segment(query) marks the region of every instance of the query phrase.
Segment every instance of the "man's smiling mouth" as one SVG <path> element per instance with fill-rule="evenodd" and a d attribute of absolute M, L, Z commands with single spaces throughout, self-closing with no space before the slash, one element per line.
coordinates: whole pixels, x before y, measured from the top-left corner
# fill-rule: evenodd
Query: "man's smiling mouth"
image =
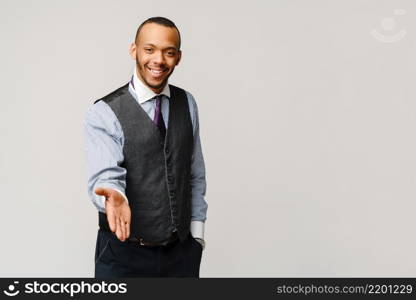
<path fill-rule="evenodd" d="M 159 77 L 161 75 L 166 72 L 167 69 L 154 69 L 147 67 L 147 68 L 151 73 L 151 74 L 156 76 L 154 77 Z"/>

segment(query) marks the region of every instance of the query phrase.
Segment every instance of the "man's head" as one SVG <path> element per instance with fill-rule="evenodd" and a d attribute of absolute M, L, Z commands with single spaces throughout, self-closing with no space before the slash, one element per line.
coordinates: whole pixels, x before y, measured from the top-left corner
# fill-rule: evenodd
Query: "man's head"
<path fill-rule="evenodd" d="M 138 73 L 137 76 L 156 93 L 160 93 L 166 84 L 175 67 L 179 62 L 182 54 L 180 48 L 181 41 L 179 31 L 173 22 L 163 17 L 154 17 L 146 20 L 138 27 L 136 35 L 135 42 L 130 45 L 130 54 L 136 63 Z"/>

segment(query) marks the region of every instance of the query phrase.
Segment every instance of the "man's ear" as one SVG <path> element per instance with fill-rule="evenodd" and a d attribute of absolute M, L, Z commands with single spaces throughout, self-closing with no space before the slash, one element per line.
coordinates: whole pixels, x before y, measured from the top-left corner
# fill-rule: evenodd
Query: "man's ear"
<path fill-rule="evenodd" d="M 133 60 L 136 60 L 137 47 L 135 43 L 134 42 L 132 43 L 131 44 L 129 48 L 129 53 Z"/>
<path fill-rule="evenodd" d="M 178 65 L 181 59 L 182 53 L 182 52 L 180 49 L 178 52 L 178 59 L 175 65 Z"/>

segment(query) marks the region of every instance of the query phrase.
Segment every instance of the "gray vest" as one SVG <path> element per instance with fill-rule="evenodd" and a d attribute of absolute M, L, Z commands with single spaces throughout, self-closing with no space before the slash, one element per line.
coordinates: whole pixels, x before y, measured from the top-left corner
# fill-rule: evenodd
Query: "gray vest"
<path fill-rule="evenodd" d="M 191 161 L 193 150 L 193 130 L 186 93 L 183 89 L 169 84 L 171 96 L 169 100 L 169 121 L 164 141 L 158 128 L 149 117 L 137 101 L 130 93 L 127 84 L 95 102 L 102 100 L 107 103 L 113 111 L 121 125 L 124 136 L 124 143 L 123 147 L 124 161 L 119 165 L 127 170 L 126 181 L 126 195 L 129 201 L 132 215 L 130 233 L 130 237 L 139 237 L 148 242 L 165 242 L 176 227 L 180 241 L 184 241 L 190 231 L 191 213 Z M 107 218 L 106 214 L 99 212 L 99 222 L 100 228 L 109 229 Z"/>

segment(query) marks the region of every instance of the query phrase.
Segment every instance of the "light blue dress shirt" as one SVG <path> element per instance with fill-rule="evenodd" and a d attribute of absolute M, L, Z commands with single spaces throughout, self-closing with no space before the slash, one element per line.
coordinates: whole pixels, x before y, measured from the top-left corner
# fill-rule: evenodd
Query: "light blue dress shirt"
<path fill-rule="evenodd" d="M 124 137 L 121 125 L 110 107 L 104 101 L 100 101 L 90 106 L 86 112 L 84 120 L 84 129 L 85 149 L 87 158 L 88 188 L 88 193 L 95 207 L 101 212 L 105 212 L 105 197 L 96 195 L 94 191 L 97 187 L 111 188 L 119 192 L 128 201 L 125 195 L 126 181 L 126 169 L 120 166 L 123 161 L 123 151 Z M 193 129 L 194 147 L 191 165 L 191 176 L 192 198 L 191 235 L 196 238 L 204 239 L 204 223 L 206 219 L 207 205 L 205 198 L 206 189 L 205 166 L 201 146 L 199 131 L 199 121 L 197 104 L 192 94 L 186 91 Z M 134 87 L 129 83 L 129 91 L 153 121 L 156 105 L 154 98 L 157 95 L 140 80 L 135 69 L 133 77 Z M 167 83 L 162 92 L 162 115 L 167 129 L 169 125 L 169 111 L 170 91 Z"/>

